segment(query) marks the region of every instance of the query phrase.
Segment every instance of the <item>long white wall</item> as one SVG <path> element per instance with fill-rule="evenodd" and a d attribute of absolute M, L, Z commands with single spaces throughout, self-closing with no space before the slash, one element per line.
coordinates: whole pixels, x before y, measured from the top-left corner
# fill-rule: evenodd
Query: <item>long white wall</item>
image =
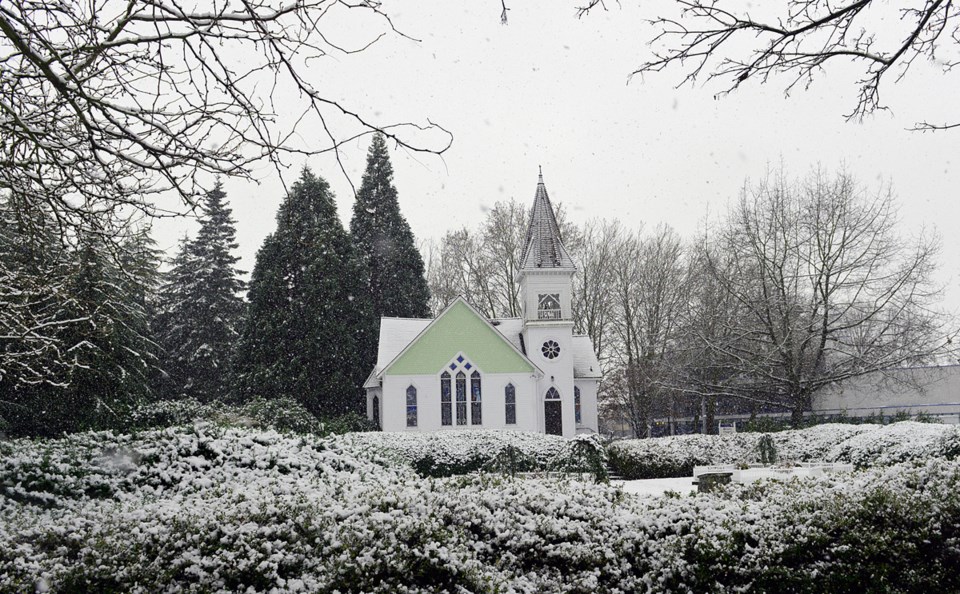
<path fill-rule="evenodd" d="M 511 429 L 525 431 L 543 431 L 537 425 L 537 414 L 536 381 L 530 374 L 483 374 L 481 380 L 481 425 L 471 424 L 470 388 L 468 379 L 467 425 L 456 425 L 456 394 L 455 381 L 451 381 L 453 425 L 441 425 L 441 391 L 439 374 L 410 376 L 384 376 L 382 390 L 382 411 L 381 422 L 383 431 L 437 431 L 447 429 Z M 418 410 L 417 427 L 408 427 L 406 415 L 406 390 L 409 385 L 416 387 Z M 511 382 L 516 390 L 516 424 L 506 425 L 505 388 Z"/>

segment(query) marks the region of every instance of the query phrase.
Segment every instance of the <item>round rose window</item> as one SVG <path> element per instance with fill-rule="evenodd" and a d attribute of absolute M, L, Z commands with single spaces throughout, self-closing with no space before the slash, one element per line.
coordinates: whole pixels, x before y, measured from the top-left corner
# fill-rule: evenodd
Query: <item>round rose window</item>
<path fill-rule="evenodd" d="M 541 348 L 544 357 L 548 359 L 554 359 L 558 356 L 560 352 L 560 348 L 557 342 L 549 340 L 544 342 Z"/>

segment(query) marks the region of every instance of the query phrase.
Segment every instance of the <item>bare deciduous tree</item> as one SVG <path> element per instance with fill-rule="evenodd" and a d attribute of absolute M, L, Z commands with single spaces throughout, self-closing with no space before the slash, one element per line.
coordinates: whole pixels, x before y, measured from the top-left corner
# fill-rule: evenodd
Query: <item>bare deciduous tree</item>
<path fill-rule="evenodd" d="M 960 9 L 950 0 L 915 0 L 891 3 L 874 0 L 848 0 L 838 3 L 822 0 L 795 0 L 772 7 L 743 3 L 740 9 L 712 0 L 677 0 L 681 10 L 679 18 L 659 17 L 652 22 L 660 30 L 653 42 L 666 46 L 636 70 L 634 74 L 659 72 L 674 64 L 685 69 L 684 83 L 692 83 L 702 75 L 723 81 L 728 93 L 746 81 L 766 82 L 776 76 L 786 76 L 786 93 L 799 86 L 805 87 L 829 66 L 843 62 L 862 68 L 857 103 L 847 117 L 855 120 L 884 107 L 879 94 L 884 81 L 899 82 L 917 60 L 928 60 L 947 73 L 960 63 L 956 50 L 960 39 Z M 915 126 L 919 129 L 946 129 L 960 126 L 960 122 L 937 124 L 923 121 Z M 597 4 L 591 1 L 581 15 Z M 766 12 L 769 16 L 755 17 Z"/>
<path fill-rule="evenodd" d="M 520 289 L 518 278 L 526 231 L 528 213 L 526 208 L 518 201 L 498 202 L 487 216 L 483 230 L 483 246 L 484 256 L 489 262 L 492 273 L 491 286 L 493 293 L 489 300 L 496 304 L 494 309 L 505 317 L 517 317 L 521 316 Z"/>
<path fill-rule="evenodd" d="M 485 293 L 490 275 L 490 267 L 481 257 L 480 239 L 466 228 L 448 232 L 437 244 L 431 244 L 429 253 L 425 257 L 427 279 L 431 294 L 430 307 L 434 315 L 438 314 L 457 296 L 462 295 L 473 305 L 488 315 L 489 298 Z"/>
<path fill-rule="evenodd" d="M 752 397 L 745 397 L 744 393 L 732 391 L 728 386 L 739 378 L 735 361 L 719 349 L 711 349 L 710 345 L 723 344 L 731 341 L 737 318 L 744 314 L 741 305 L 725 288 L 723 280 L 732 277 L 731 260 L 721 250 L 710 253 L 704 248 L 706 241 L 704 237 L 690 248 L 687 301 L 681 312 L 678 335 L 679 346 L 672 375 L 669 379 L 672 387 L 683 395 L 692 409 L 695 425 L 703 420 L 704 433 L 716 433 L 717 427 L 715 421 L 719 398 L 734 397 L 739 401 L 745 401 L 746 408 L 758 404 Z"/>
<path fill-rule="evenodd" d="M 572 302 L 575 331 L 590 337 L 596 354 L 603 368 L 607 368 L 612 355 L 610 338 L 616 315 L 615 307 L 616 303 L 615 296 L 609 289 L 613 285 L 614 263 L 614 252 L 626 231 L 618 221 L 591 220 L 582 229 L 580 245 L 574 256 L 578 267 L 578 273 L 574 276 Z"/>
<path fill-rule="evenodd" d="M 619 390 L 611 390 L 609 395 L 626 415 L 638 436 L 649 436 L 652 419 L 657 416 L 672 416 L 677 395 L 672 376 L 675 371 L 679 322 L 687 300 L 687 269 L 682 241 L 670 227 L 662 226 L 649 236 L 632 233 L 623 234 L 620 241 L 615 244 L 613 259 L 612 290 L 616 302 L 614 323 L 620 372 L 624 378 Z"/>
<path fill-rule="evenodd" d="M 436 125 L 384 125 L 326 95 L 314 82 L 308 67 L 329 54 L 349 54 L 365 48 L 341 48 L 327 37 L 331 20 L 362 12 L 373 19 L 370 44 L 389 33 L 398 33 L 376 0 L 353 3 L 340 0 L 225 0 L 189 7 L 173 0 L 105 0 L 53 2 L 10 0 L 0 4 L 0 182 L 0 190 L 6 189 L 47 206 L 63 225 L 81 224 L 86 216 L 127 206 L 152 215 L 178 209 L 174 206 L 157 207 L 148 196 L 172 190 L 190 205 L 216 173 L 253 179 L 255 166 L 265 162 L 281 168 L 288 157 L 338 151 L 343 142 L 376 129 L 408 149 L 442 153 L 452 138 Z M 324 132 L 309 142 L 295 130 L 307 123 Z M 273 92 L 283 88 L 283 102 Z"/>
<path fill-rule="evenodd" d="M 718 320 L 728 326 L 713 328 L 699 337 L 717 356 L 735 369 L 735 380 L 721 387 L 748 395 L 761 393 L 790 407 L 795 424 L 811 407 L 813 394 L 825 386 L 853 377 L 912 364 L 929 363 L 950 348 L 943 317 L 933 309 L 940 294 L 931 282 L 938 242 L 924 237 L 911 241 L 898 234 L 894 198 L 888 189 L 871 194 L 844 172 L 831 178 L 818 169 L 801 182 L 789 182 L 783 172 L 745 190 L 724 223 L 716 232 L 705 253 L 713 279 L 738 305 L 738 315 Z"/>

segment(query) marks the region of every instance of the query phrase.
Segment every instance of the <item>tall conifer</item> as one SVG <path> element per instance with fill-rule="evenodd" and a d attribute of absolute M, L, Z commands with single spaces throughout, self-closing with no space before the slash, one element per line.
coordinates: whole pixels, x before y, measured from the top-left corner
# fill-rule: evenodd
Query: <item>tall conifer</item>
<path fill-rule="evenodd" d="M 241 293 L 245 286 L 236 267 L 239 258 L 232 253 L 237 248 L 235 226 L 220 181 L 206 196 L 200 218 L 200 230 L 194 240 L 182 242 L 162 290 L 158 326 L 159 339 L 164 351 L 162 366 L 166 374 L 162 390 L 167 397 L 190 397 L 203 401 L 221 400 L 228 395 L 232 373 L 232 363 L 244 309 Z"/>
<path fill-rule="evenodd" d="M 238 351 L 237 374 L 239 391 L 243 396 L 295 397 L 318 416 L 330 417 L 359 409 L 360 386 L 367 371 L 361 358 L 361 346 L 370 342 L 372 319 L 365 290 L 366 273 L 338 217 L 332 193 L 327 182 L 305 169 L 278 210 L 276 231 L 267 237 L 258 253 L 250 284 L 248 314 Z"/>
<path fill-rule="evenodd" d="M 393 184 L 393 171 L 384 137 L 379 133 L 374 136 L 368 152 L 366 167 L 354 207 L 351 223 L 351 232 L 354 243 L 368 271 L 368 289 L 375 319 L 382 316 L 401 317 L 429 317 L 429 291 L 424 272 L 424 264 L 420 253 L 416 248 L 413 234 L 399 207 L 397 191 Z"/>

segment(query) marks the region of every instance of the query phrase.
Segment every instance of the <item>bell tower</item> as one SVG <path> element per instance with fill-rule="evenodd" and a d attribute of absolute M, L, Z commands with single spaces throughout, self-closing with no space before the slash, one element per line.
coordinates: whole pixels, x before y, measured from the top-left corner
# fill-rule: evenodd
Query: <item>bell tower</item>
<path fill-rule="evenodd" d="M 539 425 L 544 432 L 558 434 L 571 438 L 575 436 L 573 359 L 572 280 L 577 268 L 562 243 L 559 227 L 544 182 L 541 170 L 532 208 L 518 276 L 521 290 L 524 344 L 527 356 L 544 371 L 544 377 L 540 380 L 537 394 Z"/>

